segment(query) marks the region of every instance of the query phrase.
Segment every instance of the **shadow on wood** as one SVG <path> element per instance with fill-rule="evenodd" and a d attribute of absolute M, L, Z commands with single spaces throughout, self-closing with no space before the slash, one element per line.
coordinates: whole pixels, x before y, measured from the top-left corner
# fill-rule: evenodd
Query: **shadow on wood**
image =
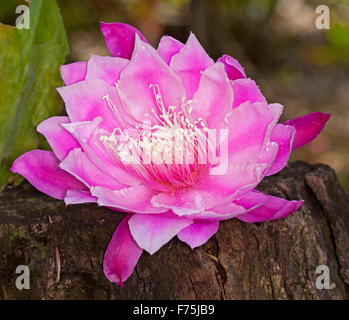
<path fill-rule="evenodd" d="M 311 165 L 301 162 L 291 164 L 279 174 L 265 179 L 258 188 L 264 192 L 290 199 L 304 199 L 305 203 L 300 210 L 283 220 L 253 224 L 244 223 L 234 219 L 221 223 L 218 233 L 203 246 L 192 251 L 188 246 L 175 238 L 152 256 L 144 252 L 135 270 L 123 289 L 108 282 L 102 271 L 103 254 L 114 230 L 123 215 L 95 205 L 78 205 L 66 207 L 63 201 L 57 201 L 37 191 L 27 183 L 15 188 L 7 188 L 0 196 L 0 298 L 5 299 L 349 299 L 349 197 L 340 186 L 333 170 L 325 165 Z M 30 290 L 17 290 L 15 284 L 17 275 L 15 271 L 18 265 L 28 265 L 30 269 Z M 331 289 L 316 289 L 316 268 L 320 265 L 329 266 Z"/>

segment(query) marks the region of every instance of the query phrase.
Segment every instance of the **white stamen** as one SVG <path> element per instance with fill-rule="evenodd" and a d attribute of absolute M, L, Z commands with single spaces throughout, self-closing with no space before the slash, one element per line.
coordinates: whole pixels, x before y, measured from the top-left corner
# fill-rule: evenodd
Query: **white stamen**
<path fill-rule="evenodd" d="M 203 155 L 207 154 L 207 148 L 212 151 L 212 147 L 207 137 L 208 126 L 201 117 L 194 122 L 191 115 L 192 111 L 191 101 L 187 101 L 184 96 L 181 103 L 181 110 L 176 113 L 176 106 L 168 106 L 166 111 L 160 90 L 159 85 L 150 83 L 149 88 L 153 91 L 155 102 L 159 111 L 157 113 L 153 108 L 150 114 L 144 114 L 148 117 L 152 116 L 158 123 L 152 126 L 149 124 L 146 129 L 135 126 L 136 132 L 130 136 L 127 130 L 115 129 L 111 135 L 107 136 L 100 136 L 100 140 L 103 144 L 110 157 L 133 170 L 146 179 L 149 177 L 153 184 L 160 189 L 165 190 L 172 188 L 183 187 L 195 184 L 197 177 L 201 171 L 205 169 Z M 102 97 L 108 104 L 113 113 L 122 124 L 122 120 L 115 105 L 113 104 L 108 95 Z"/>

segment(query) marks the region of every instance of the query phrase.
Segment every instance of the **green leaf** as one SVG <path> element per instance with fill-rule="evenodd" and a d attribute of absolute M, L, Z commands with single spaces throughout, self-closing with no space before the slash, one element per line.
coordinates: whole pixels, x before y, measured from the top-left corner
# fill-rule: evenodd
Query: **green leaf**
<path fill-rule="evenodd" d="M 64 63 L 69 48 L 59 8 L 55 0 L 30 0 L 30 29 L 18 29 L 14 27 L 0 24 L 0 190 L 7 182 L 11 175 L 9 170 L 14 160 L 24 152 L 37 148 L 40 140 L 39 135 L 36 131 L 36 126 L 44 119 L 60 113 L 61 109 L 61 103 L 55 88 L 62 85 L 59 73 L 59 66 Z"/>

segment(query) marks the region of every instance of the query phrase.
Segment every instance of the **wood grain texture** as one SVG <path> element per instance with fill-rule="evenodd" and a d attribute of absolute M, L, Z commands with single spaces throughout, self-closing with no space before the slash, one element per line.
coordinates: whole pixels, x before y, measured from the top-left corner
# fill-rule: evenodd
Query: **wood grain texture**
<path fill-rule="evenodd" d="M 283 220 L 250 224 L 233 219 L 221 223 L 218 233 L 203 246 L 192 251 L 188 246 L 175 238 L 153 255 L 143 253 L 134 272 L 122 289 L 108 282 L 102 271 L 103 254 L 114 230 L 123 215 L 95 205 L 77 205 L 66 207 L 63 201 L 57 201 L 37 191 L 27 183 L 15 188 L 7 188 L 0 196 L 0 299 L 7 299 L 349 299 L 349 196 L 340 186 L 333 170 L 326 165 L 312 165 L 301 162 L 291 164 L 279 174 L 265 179 L 258 188 L 264 192 L 289 199 L 304 199 L 305 203 L 300 210 Z M 16 275 L 15 270 L 18 265 L 29 265 L 31 272 L 31 290 L 17 290 L 15 286 Z M 329 266 L 332 289 L 317 290 L 315 286 L 317 265 Z"/>

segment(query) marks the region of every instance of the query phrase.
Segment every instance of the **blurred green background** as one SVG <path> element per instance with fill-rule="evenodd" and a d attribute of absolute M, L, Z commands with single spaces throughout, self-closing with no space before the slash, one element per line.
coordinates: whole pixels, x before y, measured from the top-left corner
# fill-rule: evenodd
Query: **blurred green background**
<path fill-rule="evenodd" d="M 211 56 L 217 58 L 224 52 L 237 58 L 245 68 L 247 75 L 256 81 L 269 102 L 279 102 L 285 106 L 283 120 L 302 115 L 314 111 L 331 112 L 332 116 L 324 132 L 311 144 L 293 153 L 292 160 L 299 159 L 315 163 L 325 163 L 331 165 L 337 172 L 342 184 L 349 190 L 349 0 L 316 1 L 304 0 L 141 0 L 57 0 L 62 12 L 71 50 L 66 62 L 90 59 L 90 54 L 109 55 L 99 28 L 99 21 L 112 22 L 118 21 L 131 24 L 139 28 L 155 47 L 162 35 L 169 34 L 184 42 L 192 30 Z M 0 5 L 0 22 L 13 25 L 16 19 L 15 8 L 25 1 L 15 0 L 1 0 Z M 315 8 L 322 4 L 328 5 L 331 13 L 331 30 L 318 30 L 315 26 L 316 13 Z"/>

